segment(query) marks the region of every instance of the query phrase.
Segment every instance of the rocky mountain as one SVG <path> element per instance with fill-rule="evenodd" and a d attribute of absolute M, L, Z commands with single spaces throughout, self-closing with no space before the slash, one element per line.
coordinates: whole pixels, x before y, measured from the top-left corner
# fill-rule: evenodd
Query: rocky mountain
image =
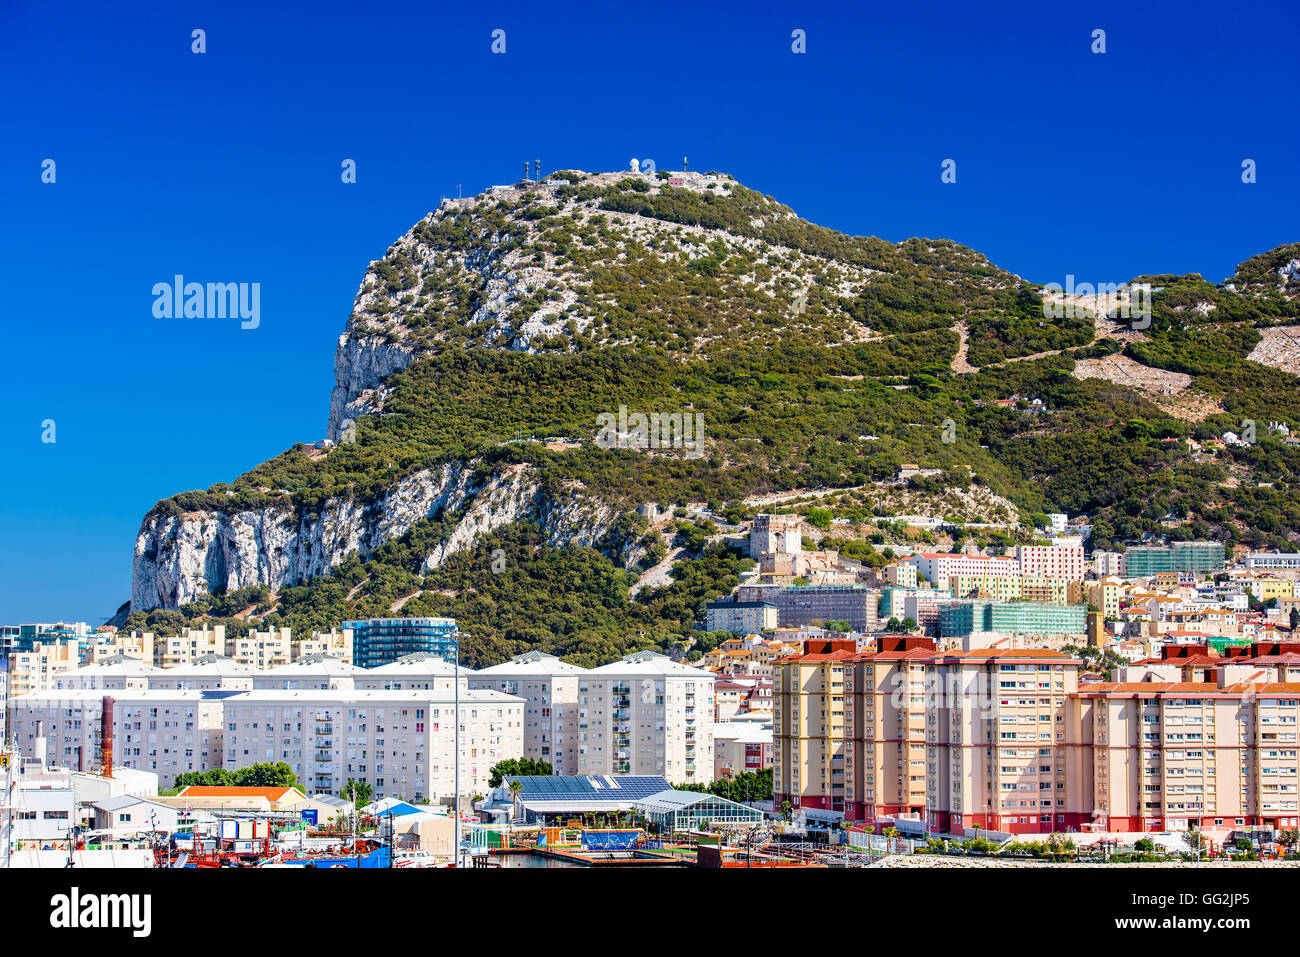
<path fill-rule="evenodd" d="M 898 244 L 828 231 L 723 174 L 562 172 L 541 183 L 523 182 L 441 204 L 368 267 L 337 349 L 325 444 L 296 447 L 232 482 L 162 500 L 143 520 L 135 545 L 131 610 L 179 609 L 207 596 L 245 589 L 309 588 L 360 562 L 349 611 L 359 608 L 378 578 L 365 564 L 384 554 L 394 602 L 432 602 L 425 578 L 519 522 L 537 527 L 541 548 L 590 547 L 634 575 L 658 558 L 659 531 L 635 515 L 646 502 L 742 503 L 756 496 L 814 487 L 840 489 L 834 505 L 857 522 L 867 522 L 899 463 L 922 460 L 944 470 L 945 481 L 982 486 L 1020 508 L 1094 512 L 1118 532 L 1145 532 L 1170 520 L 1256 542 L 1295 540 L 1300 454 L 1279 442 L 1210 463 L 1179 442 L 1216 434 L 1245 415 L 1300 426 L 1290 342 L 1298 311 L 1300 243 L 1255 256 L 1218 286 L 1195 276 L 1154 276 L 1154 321 L 1145 330 L 1109 320 L 1094 299 L 1051 319 L 1038 287 L 951 240 L 911 239 Z M 607 448 L 598 443 L 598 420 L 621 411 L 699 416 L 707 427 L 701 455 L 679 448 Z M 1268 483 L 1268 494 L 1242 493 L 1243 484 Z M 262 614 L 283 612 L 272 597 Z"/>

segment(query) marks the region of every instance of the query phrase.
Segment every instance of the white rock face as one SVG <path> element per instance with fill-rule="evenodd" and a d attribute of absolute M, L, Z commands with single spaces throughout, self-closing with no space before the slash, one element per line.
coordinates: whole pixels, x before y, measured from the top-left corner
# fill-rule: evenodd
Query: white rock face
<path fill-rule="evenodd" d="M 335 357 L 335 385 L 331 394 L 327 438 L 337 441 L 342 430 L 341 423 L 379 410 L 386 393 L 381 384 L 386 377 L 407 367 L 412 360 L 414 350 L 409 346 L 399 343 L 390 343 L 381 336 L 358 336 L 349 331 L 340 336 Z"/>
<path fill-rule="evenodd" d="M 432 571 L 457 552 L 473 546 L 479 536 L 522 519 L 537 522 L 553 547 L 572 543 L 592 545 L 610 530 L 618 515 L 615 510 L 573 489 L 558 500 L 542 491 L 532 467 L 519 464 L 491 475 L 481 484 L 470 464 L 455 463 L 402 478 L 370 507 L 343 497 L 327 501 L 318 516 L 300 516 L 288 505 L 236 512 L 204 511 L 146 517 L 136 538 L 131 609 L 174 608 L 217 590 L 264 584 L 276 590 L 327 573 L 355 553 L 364 557 L 379 546 L 406 533 L 418 520 L 468 510 L 450 535 L 427 555 L 421 573 Z M 622 556 L 629 565 L 641 558 L 639 549 Z"/>
<path fill-rule="evenodd" d="M 562 494 L 544 492 L 533 469 L 522 465 L 498 469 L 484 478 L 476 477 L 471 463 L 459 462 L 434 472 L 424 471 L 399 480 L 371 503 L 341 497 L 327 501 L 317 514 L 301 514 L 288 502 L 245 511 L 218 509 L 168 515 L 164 510 L 145 517 L 136 538 L 131 609 L 174 608 L 214 590 L 265 584 L 276 589 L 328 573 L 353 554 L 362 555 L 404 534 L 419 520 L 465 510 L 456 528 L 426 556 L 422 571 L 430 571 L 489 532 L 523 519 L 538 522 L 551 546 L 594 545 L 615 525 L 617 510 L 571 486 Z M 345 330 L 338 340 L 326 438 L 343 440 L 348 422 L 381 411 L 391 392 L 386 380 L 445 342 L 427 319 L 455 313 L 449 288 L 475 290 L 474 308 L 463 319 L 483 347 L 534 352 L 539 342 L 573 326 L 585 333 L 592 321 L 590 309 L 572 309 L 591 280 L 583 271 L 549 253 L 540 256 L 508 231 L 479 236 L 472 243 L 430 241 L 428 237 L 464 211 L 522 198 L 519 190 L 499 189 L 481 197 L 447 200 L 392 245 L 385 259 L 371 262 L 359 287 Z M 616 232 L 615 247 L 649 241 L 662 259 L 684 243 L 691 258 L 711 253 L 713 243 L 750 251 L 769 244 L 712 229 L 661 222 L 612 210 L 602 216 Z M 681 172 L 673 184 L 702 193 L 732 182 L 729 178 Z M 528 201 L 560 208 L 563 179 L 528 188 Z M 851 295 L 875 271 L 840 264 L 840 295 Z M 623 172 L 586 175 L 584 183 L 604 188 L 623 180 Z M 633 540 L 615 558 L 630 567 L 640 559 L 644 549 Z M 821 260 L 775 245 L 774 252 L 805 264 Z M 779 276 L 754 281 L 763 294 L 776 295 Z M 392 265 L 400 260 L 402 273 L 395 285 Z"/>

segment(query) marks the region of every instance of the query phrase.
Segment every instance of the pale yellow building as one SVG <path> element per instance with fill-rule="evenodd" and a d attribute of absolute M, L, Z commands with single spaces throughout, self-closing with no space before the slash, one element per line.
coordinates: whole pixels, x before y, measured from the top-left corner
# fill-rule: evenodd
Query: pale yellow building
<path fill-rule="evenodd" d="M 226 647 L 225 626 L 217 625 L 211 628 L 187 629 L 180 635 L 156 638 L 154 645 L 154 665 L 165 669 L 189 664 L 206 655 L 225 655 Z"/>
<path fill-rule="evenodd" d="M 1073 583 L 1066 579 L 1030 576 L 962 575 L 949 576 L 948 583 L 954 596 L 962 598 L 975 598 L 1000 601 L 1020 600 L 1058 604 L 1070 603 L 1070 587 Z"/>
<path fill-rule="evenodd" d="M 54 688 L 56 677 L 79 667 L 79 644 L 77 639 L 69 638 L 36 643 L 29 651 L 12 653 L 10 661 L 9 695 L 16 696 L 45 691 Z"/>
<path fill-rule="evenodd" d="M 266 670 L 286 665 L 294 660 L 291 630 L 286 627 L 264 631 L 250 630 L 246 636 L 230 638 L 226 643 L 225 655 L 238 663 L 261 670 Z"/>

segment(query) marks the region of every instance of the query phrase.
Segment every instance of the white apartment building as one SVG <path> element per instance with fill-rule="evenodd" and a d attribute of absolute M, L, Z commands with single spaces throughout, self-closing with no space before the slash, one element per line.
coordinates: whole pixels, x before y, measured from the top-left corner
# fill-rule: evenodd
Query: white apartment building
<path fill-rule="evenodd" d="M 161 670 L 146 662 L 125 656 L 119 655 L 89 665 L 60 673 L 53 678 L 53 691 L 80 690 L 116 691 L 129 690 L 148 690 L 152 677 L 163 674 Z"/>
<path fill-rule="evenodd" d="M 253 675 L 253 690 L 353 690 L 355 679 L 368 673 L 364 670 L 337 658 L 325 656 L 310 656 L 260 673 Z"/>
<path fill-rule="evenodd" d="M 554 656 L 534 651 L 514 658 L 507 662 L 469 673 L 468 679 L 470 688 L 494 690 L 524 698 L 526 704 L 524 715 L 524 749 L 520 756 L 548 761 L 557 775 L 572 775 L 578 773 L 578 739 L 579 683 L 591 673 L 586 669 L 562 661 Z"/>
<path fill-rule="evenodd" d="M 1021 575 L 1025 577 L 1041 577 L 1072 580 L 1083 580 L 1086 568 L 1083 546 L 1017 546 L 1016 556 L 1021 568 Z"/>
<path fill-rule="evenodd" d="M 578 683 L 578 774 L 604 775 L 613 774 L 662 775 L 671 783 L 708 782 L 713 773 L 714 674 L 672 661 L 664 655 L 649 651 L 630 654 L 620 661 L 593 669 Z"/>
<path fill-rule="evenodd" d="M 907 564 L 913 565 L 919 574 L 932 583 L 946 583 L 952 575 L 982 577 L 1022 577 L 1020 562 L 1014 558 L 971 555 L 960 553 L 918 553 L 905 560 Z"/>
<path fill-rule="evenodd" d="M 46 844 L 60 844 L 67 841 L 76 822 L 74 792 L 70 775 L 65 771 L 42 768 L 38 762 L 24 762 L 23 773 L 17 775 L 17 769 L 0 772 L 0 784 L 5 794 L 9 794 L 7 774 L 16 773 L 16 780 L 13 790 L 13 812 L 0 817 L 0 847 L 8 847 L 11 836 L 14 851 L 39 847 Z"/>
<path fill-rule="evenodd" d="M 772 767 L 773 739 L 773 725 L 752 721 L 739 721 L 714 724 L 714 742 L 715 752 L 713 774 L 713 780 L 733 777 L 744 772 L 753 772 Z"/>
<path fill-rule="evenodd" d="M 1300 571 L 1300 552 L 1287 553 L 1271 552 L 1255 552 L 1247 555 L 1243 561 L 1244 566 L 1252 571 L 1261 570 L 1284 571 Z"/>
<path fill-rule="evenodd" d="M 422 690 L 295 690 L 260 690 L 232 696 L 225 700 L 224 764 L 232 769 L 265 762 L 288 762 L 309 791 L 338 794 L 350 779 L 369 782 L 378 798 L 394 796 L 421 803 L 455 799 L 455 709 L 451 695 Z M 522 755 L 524 700 L 495 691 L 467 690 L 460 693 L 460 778 L 462 798 L 487 793 L 489 770 L 497 761 Z"/>
<path fill-rule="evenodd" d="M 1093 568 L 1099 577 L 1109 577 L 1114 576 L 1124 578 L 1127 568 L 1124 552 L 1115 552 L 1093 551 Z"/>
<path fill-rule="evenodd" d="M 157 773 L 160 787 L 171 787 L 178 773 L 221 767 L 222 695 L 198 691 L 123 690 L 106 693 L 98 690 L 40 691 L 13 701 L 15 739 L 20 753 L 35 756 L 38 721 L 43 724 L 50 762 L 72 769 L 91 770 L 100 764 L 100 732 L 105 697 L 113 699 L 113 765 Z"/>

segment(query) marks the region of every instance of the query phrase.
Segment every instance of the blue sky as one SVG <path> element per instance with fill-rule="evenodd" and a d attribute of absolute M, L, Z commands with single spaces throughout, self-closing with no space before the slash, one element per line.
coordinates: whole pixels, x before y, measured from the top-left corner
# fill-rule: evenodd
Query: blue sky
<path fill-rule="evenodd" d="M 1257 3 L 1230 14 L 1219 4 L 1004 4 L 590 3 L 542 4 L 211 3 L 99 4 L 0 1 L 0 316 L 3 320 L 0 497 L 0 623 L 62 618 L 100 622 L 129 597 L 132 546 L 141 517 L 158 498 L 231 479 L 294 443 L 323 437 L 335 347 L 366 265 L 445 196 L 519 178 L 523 160 L 542 159 L 543 168 L 623 169 L 631 157 L 653 158 L 659 168 L 723 169 L 825 226 L 897 241 L 916 235 L 954 238 L 1033 281 L 1122 281 L 1142 272 L 1199 272 L 1218 282 L 1244 257 L 1300 238 L 1300 168 L 1296 116 L 1300 16 L 1294 3 Z M 179 273 L 198 281 L 261 282 L 261 326 L 243 331 L 236 320 L 155 319 L 151 286 Z M 1242 159 L 1257 160 L 1258 183 L 1241 183 Z M 941 162 L 956 159 L 957 183 L 940 183 Z M 357 161 L 357 183 L 340 182 L 343 159 Z M 489 52 L 495 28 L 506 30 L 506 55 Z M 793 29 L 806 30 L 807 54 L 791 53 Z M 1095 28 L 1106 29 L 1106 54 L 1089 52 Z M 206 30 L 207 53 L 191 53 L 193 29 Z M 41 162 L 56 160 L 56 183 L 41 183 Z M 55 420 L 55 443 L 41 442 L 44 420 Z"/>

